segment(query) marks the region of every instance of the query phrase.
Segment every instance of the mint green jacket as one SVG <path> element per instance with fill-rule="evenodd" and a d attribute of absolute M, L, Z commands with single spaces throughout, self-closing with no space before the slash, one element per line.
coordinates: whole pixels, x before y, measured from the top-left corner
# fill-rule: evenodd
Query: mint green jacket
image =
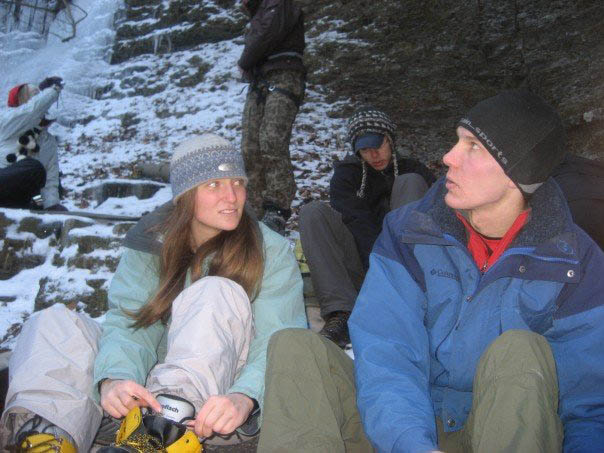
<path fill-rule="evenodd" d="M 148 327 L 135 330 L 130 326 L 134 320 L 123 311 L 136 311 L 148 302 L 157 289 L 159 278 L 157 270 L 158 259 L 156 255 L 129 248 L 125 248 L 109 289 L 109 307 L 103 326 L 103 331 L 94 368 L 94 386 L 93 393 L 98 400 L 98 382 L 105 378 L 133 380 L 143 386 L 151 368 L 158 362 L 162 362 L 166 354 L 167 326 L 159 321 Z M 260 292 L 252 304 L 256 333 L 251 343 L 247 363 L 231 387 L 229 393 L 239 392 L 257 400 L 262 410 L 264 391 L 264 381 L 268 341 L 274 332 L 289 327 L 307 327 L 302 290 L 302 281 L 297 262 L 287 240 L 260 223 L 260 229 L 263 235 L 265 260 L 264 273 Z"/>

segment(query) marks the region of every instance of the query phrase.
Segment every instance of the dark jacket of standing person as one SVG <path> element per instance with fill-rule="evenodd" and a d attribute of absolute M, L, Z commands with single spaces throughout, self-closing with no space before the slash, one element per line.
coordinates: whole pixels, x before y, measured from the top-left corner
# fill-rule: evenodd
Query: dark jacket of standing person
<path fill-rule="evenodd" d="M 358 195 L 362 184 L 363 168 L 361 160 L 355 155 L 349 154 L 345 159 L 336 165 L 330 184 L 330 202 L 332 207 L 342 214 L 342 220 L 354 236 L 362 262 L 366 271 L 368 267 L 368 258 L 374 243 L 380 233 L 384 217 L 390 211 L 390 197 L 394 180 L 394 165 L 390 164 L 385 170 L 377 171 L 370 166 L 366 166 L 367 175 L 362 197 Z M 398 174 L 415 173 L 422 175 L 429 187 L 435 181 L 435 177 L 430 170 L 417 159 L 399 157 L 397 161 L 398 165 Z"/>
<path fill-rule="evenodd" d="M 249 0 L 246 5 L 251 17 L 250 27 L 245 36 L 245 47 L 238 63 L 247 75 L 265 75 L 269 70 L 280 69 L 297 70 L 305 74 L 306 70 L 301 59 L 305 48 L 304 29 L 304 19 L 302 9 L 290 0 Z"/>

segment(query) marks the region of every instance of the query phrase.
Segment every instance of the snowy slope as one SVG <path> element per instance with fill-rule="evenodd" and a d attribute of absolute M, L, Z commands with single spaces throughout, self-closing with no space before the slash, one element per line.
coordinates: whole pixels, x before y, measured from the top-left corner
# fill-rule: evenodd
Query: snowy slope
<path fill-rule="evenodd" d="M 114 34 L 113 17 L 123 5 L 115 0 L 80 0 L 76 3 L 88 12 L 88 17 L 79 25 L 77 37 L 65 44 L 52 35 L 44 45 L 43 39 L 30 32 L 14 32 L 0 36 L 0 93 L 5 93 L 14 85 L 25 81 L 40 82 L 47 74 L 64 77 L 65 88 L 57 105 L 52 108 L 49 116 L 59 118 L 62 124 L 54 124 L 51 130 L 60 140 L 59 154 L 63 186 L 68 190 L 63 203 L 68 208 L 138 216 L 171 198 L 169 187 L 164 187 L 149 199 L 111 198 L 99 205 L 89 196 L 83 196 L 84 191 L 105 182 L 122 181 L 136 177 L 135 164 L 167 160 L 174 146 L 192 134 L 212 131 L 240 144 L 240 123 L 246 86 L 237 81 L 236 61 L 242 49 L 242 38 L 204 45 L 185 51 L 159 55 L 143 55 L 117 65 L 108 64 Z M 7 332 L 15 329 L 33 311 L 36 295 L 43 291 L 46 299 L 65 300 L 65 294 L 77 299 L 78 294 L 90 295 L 91 281 L 106 280 L 101 286 L 106 291 L 111 274 L 105 266 L 91 271 L 70 265 L 79 249 L 74 245 L 58 250 L 50 238 L 40 239 L 29 233 L 19 233 L 14 226 L 6 236 L 27 235 L 35 244 L 44 260 L 42 265 L 23 271 L 3 283 L 0 294 L 15 300 L 0 303 L 0 338 L 6 337 L 1 346 L 11 348 L 14 339 Z M 331 119 L 328 114 L 332 107 L 324 102 L 324 93 L 309 83 L 305 101 L 295 123 L 290 148 L 295 166 L 298 189 L 294 209 L 304 200 L 326 198 L 333 160 L 344 157 L 344 121 Z M 201 64 L 208 69 L 200 83 L 192 87 L 184 87 L 174 82 L 188 75 L 193 75 Z M 309 53 L 323 39 L 335 39 L 326 24 L 321 24 L 322 33 L 311 33 L 314 37 L 308 40 Z M 161 85 L 164 90 L 145 96 L 135 89 L 137 78 L 143 79 L 147 86 Z M 111 227 L 101 226 L 91 233 L 84 231 L 79 233 L 111 237 Z M 17 220 L 25 215 L 13 210 L 2 210 L 10 218 Z M 291 237 L 297 237 L 295 213 L 290 222 Z M 118 257 L 120 252 L 115 248 L 97 252 Z M 55 283 L 45 284 L 40 291 L 40 282 L 45 278 Z M 104 88 L 104 93 L 96 100 L 94 95 Z M 235 13 L 224 9 L 221 14 L 227 15 Z M 336 39 L 345 39 L 340 32 Z"/>

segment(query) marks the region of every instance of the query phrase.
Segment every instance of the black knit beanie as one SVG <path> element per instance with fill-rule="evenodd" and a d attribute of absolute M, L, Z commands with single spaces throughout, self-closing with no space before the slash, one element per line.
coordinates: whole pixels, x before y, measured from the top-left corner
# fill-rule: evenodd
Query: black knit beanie
<path fill-rule="evenodd" d="M 386 113 L 371 106 L 364 106 L 355 111 L 349 120 L 348 125 L 348 140 L 353 148 L 355 141 L 358 137 L 369 133 L 373 133 L 385 135 L 389 137 L 393 146 L 395 141 L 395 125 Z"/>
<path fill-rule="evenodd" d="M 499 163 L 508 177 L 516 184 L 525 196 L 530 196 L 550 175 L 553 169 L 563 160 L 565 152 L 565 135 L 561 119 L 555 111 L 538 96 L 524 89 L 516 89 L 502 92 L 477 104 L 457 124 L 472 132 Z"/>

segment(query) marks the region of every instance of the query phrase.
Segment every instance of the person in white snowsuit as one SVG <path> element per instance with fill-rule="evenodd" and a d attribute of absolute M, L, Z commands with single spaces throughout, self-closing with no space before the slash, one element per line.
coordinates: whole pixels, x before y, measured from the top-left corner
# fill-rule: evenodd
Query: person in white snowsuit
<path fill-rule="evenodd" d="M 62 210 L 66 209 L 60 204 L 59 185 L 59 168 L 56 138 L 46 130 L 51 123 L 44 117 L 51 105 L 57 100 L 63 84 L 59 77 L 49 77 L 42 82 L 39 87 L 29 84 L 19 85 L 10 90 L 8 98 L 8 108 L 0 112 L 0 206 L 15 208 L 40 208 L 51 210 Z M 38 195 L 42 196 L 38 206 L 33 200 Z"/>

